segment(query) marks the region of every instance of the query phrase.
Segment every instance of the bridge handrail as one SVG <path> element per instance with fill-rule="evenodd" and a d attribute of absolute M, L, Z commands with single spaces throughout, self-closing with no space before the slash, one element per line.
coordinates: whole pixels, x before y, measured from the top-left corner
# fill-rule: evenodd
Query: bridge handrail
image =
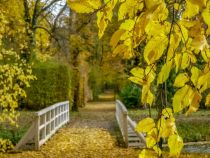
<path fill-rule="evenodd" d="M 132 130 L 135 131 L 136 134 L 144 144 L 146 143 L 145 138 L 143 134 L 144 133 L 140 133 L 135 130 L 136 126 L 137 125 L 135 121 L 134 121 L 128 116 L 128 112 L 125 106 L 120 100 L 116 100 L 116 118 L 119 126 L 126 146 L 128 147 L 128 126 L 131 127 Z"/>

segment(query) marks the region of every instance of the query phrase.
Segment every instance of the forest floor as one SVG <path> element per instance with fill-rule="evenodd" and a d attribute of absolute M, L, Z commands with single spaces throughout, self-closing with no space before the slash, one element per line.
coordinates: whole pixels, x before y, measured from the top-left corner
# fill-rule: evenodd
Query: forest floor
<path fill-rule="evenodd" d="M 103 101 L 99 102 L 92 102 L 88 103 L 86 107 L 81 109 L 76 113 L 71 113 L 70 123 L 60 130 L 44 145 L 43 145 L 39 151 L 26 151 L 18 153 L 6 154 L 0 153 L 0 158 L 137 158 L 140 151 L 139 149 L 125 148 L 121 137 L 115 117 L 115 106 L 114 102 L 110 101 Z M 206 155 L 184 155 L 181 157 L 192 158 L 202 157 L 206 158 L 209 157 Z"/>

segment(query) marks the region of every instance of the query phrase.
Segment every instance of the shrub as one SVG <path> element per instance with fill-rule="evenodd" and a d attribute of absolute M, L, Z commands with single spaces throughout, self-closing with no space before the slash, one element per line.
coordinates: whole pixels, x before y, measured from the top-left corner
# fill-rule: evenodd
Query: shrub
<path fill-rule="evenodd" d="M 33 67 L 33 73 L 37 78 L 37 80 L 31 82 L 31 86 L 30 87 L 26 89 L 27 94 L 27 98 L 24 101 L 24 108 L 32 109 L 37 110 L 44 108 L 57 102 L 65 101 L 66 100 L 70 100 L 70 94 L 71 90 L 70 88 L 71 82 L 70 75 L 70 71 L 67 65 L 64 65 L 59 63 L 53 62 L 51 62 L 47 61 L 49 62 L 36 63 Z"/>
<path fill-rule="evenodd" d="M 4 139 L 0 138 L 0 152 L 6 152 L 13 149 L 13 146 L 10 140 L 6 139 Z"/>
<path fill-rule="evenodd" d="M 141 90 L 137 85 L 131 83 L 131 84 L 126 85 L 128 86 L 123 87 L 119 94 L 119 96 L 121 100 L 127 108 L 135 108 L 139 107 L 140 102 Z"/>

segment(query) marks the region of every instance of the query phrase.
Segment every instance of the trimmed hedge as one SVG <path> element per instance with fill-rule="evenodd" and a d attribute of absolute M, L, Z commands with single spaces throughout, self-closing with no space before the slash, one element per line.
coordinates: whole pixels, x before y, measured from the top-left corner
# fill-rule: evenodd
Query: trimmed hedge
<path fill-rule="evenodd" d="M 27 97 L 24 101 L 24 108 L 36 110 L 42 109 L 55 103 L 67 100 L 70 100 L 71 86 L 70 70 L 68 66 L 59 63 L 53 62 L 51 62 L 47 61 L 49 62 L 37 63 L 33 66 L 33 73 L 37 78 L 37 80 L 32 81 L 29 88 L 26 89 Z"/>

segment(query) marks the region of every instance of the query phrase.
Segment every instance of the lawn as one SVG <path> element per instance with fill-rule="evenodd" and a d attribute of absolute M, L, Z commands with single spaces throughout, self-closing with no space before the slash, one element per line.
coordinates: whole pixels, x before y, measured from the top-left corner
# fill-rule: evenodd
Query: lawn
<path fill-rule="evenodd" d="M 189 116 L 185 116 L 184 114 L 176 114 L 176 119 L 177 127 L 179 134 L 183 137 L 184 141 L 185 142 L 189 142 L 206 141 L 210 141 L 210 110 L 199 110 L 198 112 L 190 114 Z M 129 116 L 134 120 L 137 122 L 142 119 L 148 116 L 149 116 L 149 110 L 147 109 L 142 109 L 138 110 L 134 109 L 129 109 Z M 158 114 L 157 113 L 154 108 L 151 111 L 152 117 L 154 117 Z"/>

